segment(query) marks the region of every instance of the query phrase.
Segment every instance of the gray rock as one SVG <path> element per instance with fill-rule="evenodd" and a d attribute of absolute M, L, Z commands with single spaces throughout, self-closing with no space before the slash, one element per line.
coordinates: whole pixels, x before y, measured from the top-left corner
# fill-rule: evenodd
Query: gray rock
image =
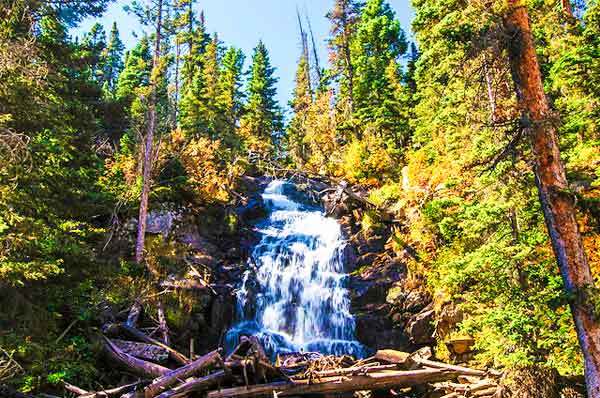
<path fill-rule="evenodd" d="M 428 309 L 412 317 L 409 321 L 407 329 L 407 333 L 412 343 L 419 345 L 433 343 L 435 312 L 433 309 Z"/>
<path fill-rule="evenodd" d="M 167 238 L 173 227 L 174 222 L 176 219 L 175 213 L 168 211 L 150 211 L 147 216 L 147 232 L 154 234 L 161 234 L 165 238 Z"/>

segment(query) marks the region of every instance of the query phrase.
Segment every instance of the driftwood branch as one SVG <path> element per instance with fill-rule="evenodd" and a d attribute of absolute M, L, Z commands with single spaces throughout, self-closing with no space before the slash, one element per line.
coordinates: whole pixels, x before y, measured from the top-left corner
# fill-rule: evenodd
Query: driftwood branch
<path fill-rule="evenodd" d="M 111 341 L 124 352 L 135 357 L 142 359 L 161 363 L 165 361 L 169 358 L 169 352 L 162 347 L 151 344 L 130 341 L 114 339 Z"/>
<path fill-rule="evenodd" d="M 126 321 L 124 325 L 135 328 L 139 319 L 140 316 L 143 309 L 141 302 L 137 299 L 134 304 L 131 308 Z"/>
<path fill-rule="evenodd" d="M 200 378 L 196 378 L 189 380 L 182 384 L 176 387 L 166 391 L 157 396 L 157 398 L 176 398 L 183 397 L 190 393 L 195 392 L 205 391 L 212 387 L 220 384 L 225 381 L 228 376 L 224 369 L 211 374 L 208 376 Z"/>
<path fill-rule="evenodd" d="M 156 345 L 165 349 L 169 352 L 169 356 L 175 361 L 183 365 L 189 364 L 189 359 L 184 355 L 167 345 L 149 336 L 135 328 L 122 324 L 120 327 L 122 330 L 131 336 L 143 342 Z"/>
<path fill-rule="evenodd" d="M 125 353 L 120 349 L 109 339 L 104 336 L 103 335 L 105 350 L 109 357 L 125 368 L 144 377 L 159 377 L 169 372 L 171 369 L 146 361 L 142 360 Z"/>
<path fill-rule="evenodd" d="M 110 389 L 94 392 L 87 393 L 78 397 L 81 398 L 109 398 L 113 397 L 120 396 L 125 393 L 129 392 L 133 390 L 137 387 L 149 383 L 146 381 L 140 381 L 129 384 Z"/>
<path fill-rule="evenodd" d="M 397 387 L 406 387 L 434 382 L 454 379 L 458 374 L 439 369 L 428 369 L 424 370 L 389 372 L 356 376 L 348 378 L 333 377 L 311 384 L 307 381 L 281 382 L 245 387 L 237 387 L 210 392 L 207 398 L 246 397 L 266 396 L 275 394 L 279 397 L 316 394 L 332 394 L 366 390 L 373 390 Z"/>
<path fill-rule="evenodd" d="M 447 364 L 417 357 L 412 359 L 414 362 L 420 365 L 433 368 L 442 369 L 455 372 L 462 375 L 481 376 L 481 377 L 486 376 L 487 373 L 485 371 L 477 370 L 465 367 L 454 365 Z"/>
<path fill-rule="evenodd" d="M 159 326 L 162 336 L 162 340 L 165 345 L 169 346 L 170 342 L 169 331 L 166 319 L 164 308 L 162 301 L 158 300 L 157 307 L 157 311 Z"/>
<path fill-rule="evenodd" d="M 145 388 L 144 393 L 145 398 L 153 398 L 171 386 L 175 384 L 180 380 L 182 380 L 199 373 L 200 371 L 209 367 L 217 362 L 221 358 L 220 354 L 220 350 L 215 350 L 184 366 L 175 370 L 169 372 L 154 380 L 150 385 Z"/>

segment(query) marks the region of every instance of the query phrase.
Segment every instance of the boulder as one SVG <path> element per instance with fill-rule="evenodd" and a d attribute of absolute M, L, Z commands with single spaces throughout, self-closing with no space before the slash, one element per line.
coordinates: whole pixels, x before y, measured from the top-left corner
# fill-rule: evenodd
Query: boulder
<path fill-rule="evenodd" d="M 146 232 L 153 234 L 161 234 L 165 238 L 167 238 L 173 227 L 175 221 L 177 217 L 175 213 L 170 211 L 150 211 L 147 216 L 147 228 Z"/>
<path fill-rule="evenodd" d="M 438 317 L 438 321 L 436 327 L 436 336 L 443 337 L 447 335 L 462 321 L 464 316 L 462 310 L 454 303 L 448 303 L 443 305 Z"/>
<path fill-rule="evenodd" d="M 462 355 L 467 353 L 472 352 L 472 349 L 475 344 L 475 340 L 472 338 L 466 337 L 464 338 L 456 338 L 448 340 L 445 344 L 449 351 L 454 355 Z"/>
<path fill-rule="evenodd" d="M 378 314 L 365 313 L 355 314 L 356 326 L 356 334 L 357 340 L 373 349 L 395 349 L 403 351 L 410 348 L 410 342 L 402 329 L 394 328 L 392 322 L 387 318 Z"/>
<path fill-rule="evenodd" d="M 407 328 L 407 333 L 411 342 L 417 345 L 429 344 L 434 342 L 433 333 L 434 335 L 434 329 L 435 311 L 432 309 L 428 309 L 415 315 L 409 320 Z"/>

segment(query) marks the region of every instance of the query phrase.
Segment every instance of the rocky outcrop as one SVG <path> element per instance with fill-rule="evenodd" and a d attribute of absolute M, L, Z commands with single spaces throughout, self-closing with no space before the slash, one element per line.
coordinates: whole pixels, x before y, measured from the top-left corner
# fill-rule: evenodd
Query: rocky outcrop
<path fill-rule="evenodd" d="M 435 312 L 430 304 L 432 299 L 420 288 L 410 287 L 406 284 L 408 272 L 404 258 L 417 256 L 409 246 L 401 257 L 386 247 L 391 237 L 390 219 L 389 214 L 379 213 L 367 202 L 368 192 L 360 187 L 344 186 L 340 189 L 319 181 L 303 178 L 301 182 L 304 191 L 320 198 L 326 213 L 338 219 L 349 244 L 346 254 L 348 269 L 350 276 L 349 286 L 351 298 L 351 310 L 355 316 L 357 339 L 374 350 L 384 347 L 410 351 L 432 343 L 435 330 Z M 362 225 L 366 210 L 382 221 L 372 229 Z"/>

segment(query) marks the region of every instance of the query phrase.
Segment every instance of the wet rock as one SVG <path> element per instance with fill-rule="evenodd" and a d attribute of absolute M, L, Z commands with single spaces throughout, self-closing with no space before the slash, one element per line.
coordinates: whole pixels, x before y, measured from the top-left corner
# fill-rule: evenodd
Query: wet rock
<path fill-rule="evenodd" d="M 201 235 L 197 226 L 192 220 L 187 220 L 187 222 L 179 227 L 177 233 L 177 240 L 181 243 L 189 245 L 192 249 L 209 255 L 213 255 L 219 252 L 218 248 L 205 237 Z"/>
<path fill-rule="evenodd" d="M 378 254 L 376 253 L 370 252 L 360 256 L 356 259 L 356 267 L 361 267 L 365 266 L 372 265 L 377 258 L 378 258 Z"/>
<path fill-rule="evenodd" d="M 370 281 L 353 280 L 350 285 L 350 290 L 352 302 L 352 307 L 356 309 L 360 309 L 373 304 L 380 304 L 385 303 L 385 298 L 387 294 L 389 285 L 386 283 L 381 283 Z"/>
<path fill-rule="evenodd" d="M 338 195 L 334 192 L 330 192 L 322 197 L 322 204 L 325 210 L 326 214 L 331 215 L 336 218 L 340 218 L 352 212 L 353 206 L 351 200 L 346 194 Z"/>
<path fill-rule="evenodd" d="M 257 196 L 249 199 L 247 204 L 241 206 L 236 209 L 236 213 L 241 220 L 247 223 L 257 220 L 266 216 L 267 212 L 263 201 L 259 194 Z"/>
<path fill-rule="evenodd" d="M 407 328 L 407 333 L 412 343 L 418 345 L 433 343 L 435 312 L 433 309 L 428 309 L 414 316 L 409 320 Z"/>
<path fill-rule="evenodd" d="M 380 349 L 387 349 L 406 350 L 410 347 L 410 343 L 407 337 L 401 329 L 395 328 L 390 320 L 380 315 L 364 313 L 356 315 L 356 338 L 362 343 L 375 350 Z"/>

